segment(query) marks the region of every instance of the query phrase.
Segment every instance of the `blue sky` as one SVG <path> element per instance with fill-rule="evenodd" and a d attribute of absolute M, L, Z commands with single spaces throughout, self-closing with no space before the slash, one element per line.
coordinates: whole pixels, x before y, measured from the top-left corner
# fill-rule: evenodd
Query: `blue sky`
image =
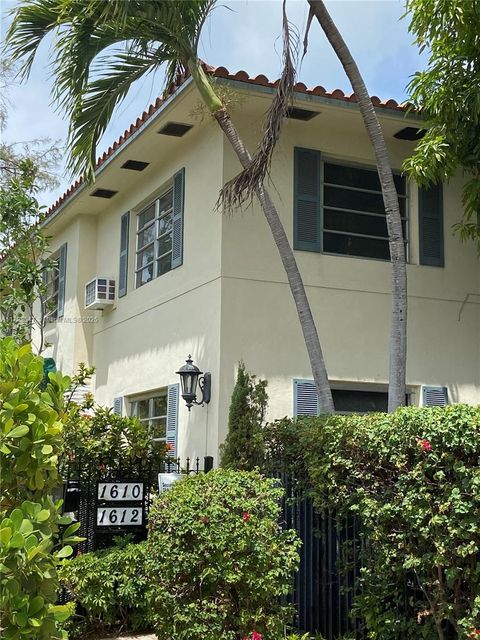
<path fill-rule="evenodd" d="M 411 36 L 408 32 L 408 19 L 400 19 L 404 12 L 404 3 L 396 0 L 326 0 L 327 7 L 356 59 L 371 95 L 402 101 L 406 96 L 405 89 L 411 75 L 426 65 L 425 55 L 420 56 Z M 263 73 L 271 79 L 278 78 L 281 66 L 281 42 L 282 0 L 220 0 L 204 30 L 199 55 L 207 62 L 215 66 L 225 66 L 233 72 L 243 69 L 253 76 Z M 9 94 L 10 105 L 8 126 L 3 135 L 6 142 L 29 140 L 45 136 L 57 141 L 60 147 L 64 147 L 68 123 L 56 111 L 51 102 L 49 71 L 50 46 L 46 43 L 42 47 L 27 83 L 11 87 Z M 339 87 L 350 94 L 351 89 L 344 73 L 318 25 L 314 20 L 309 37 L 309 50 L 298 71 L 298 79 L 309 86 L 323 85 L 328 91 Z M 162 80 L 159 75 L 139 82 L 119 107 L 98 148 L 100 153 L 129 126 L 162 91 Z M 289 18 L 303 36 L 308 10 L 306 0 L 288 0 L 287 7 Z M 61 175 L 61 186 L 57 189 L 40 194 L 41 204 L 50 205 L 62 194 L 72 181 L 70 176 Z M 2 0 L 2 37 L 7 24 L 6 11 L 15 6 L 14 0 Z"/>

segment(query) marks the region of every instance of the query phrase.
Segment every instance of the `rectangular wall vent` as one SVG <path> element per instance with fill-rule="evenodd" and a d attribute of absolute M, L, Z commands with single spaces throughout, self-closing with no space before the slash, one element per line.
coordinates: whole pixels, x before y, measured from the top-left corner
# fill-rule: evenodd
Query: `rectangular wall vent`
<path fill-rule="evenodd" d="M 193 125 L 183 123 L 169 122 L 161 128 L 158 132 L 159 134 L 172 136 L 177 137 L 181 137 L 187 133 L 193 126 Z"/>
<path fill-rule="evenodd" d="M 287 110 L 286 115 L 287 118 L 300 120 L 304 121 L 308 121 L 310 120 L 319 114 L 319 112 L 309 110 L 295 107 L 292 107 Z"/>
<path fill-rule="evenodd" d="M 136 160 L 128 160 L 120 167 L 122 168 L 130 170 L 139 171 L 143 171 L 149 164 L 150 163 Z"/>
<path fill-rule="evenodd" d="M 396 139 L 412 141 L 416 141 L 422 139 L 426 133 L 426 129 L 421 129 L 414 127 L 405 127 L 395 133 L 394 136 Z"/>
<path fill-rule="evenodd" d="M 108 199 L 112 198 L 117 192 L 117 191 L 107 189 L 99 188 L 98 188 L 90 194 L 92 197 L 96 197 Z"/>
<path fill-rule="evenodd" d="M 115 280 L 110 278 L 102 277 L 97 277 L 85 284 L 85 309 L 102 310 L 114 304 L 115 298 Z"/>

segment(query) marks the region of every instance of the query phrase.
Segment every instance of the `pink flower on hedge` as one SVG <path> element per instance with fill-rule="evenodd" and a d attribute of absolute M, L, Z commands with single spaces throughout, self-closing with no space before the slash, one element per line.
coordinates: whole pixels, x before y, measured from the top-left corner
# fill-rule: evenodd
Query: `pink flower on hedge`
<path fill-rule="evenodd" d="M 432 450 L 432 446 L 429 440 L 427 439 L 422 439 L 418 441 L 418 442 L 424 452 L 429 452 Z"/>
<path fill-rule="evenodd" d="M 249 513 L 245 511 L 242 515 L 242 518 L 244 522 L 248 522 L 250 520 L 250 516 L 251 517 Z"/>
<path fill-rule="evenodd" d="M 251 638 L 251 640 L 262 640 L 262 635 L 258 632 L 254 630 L 252 633 Z"/>

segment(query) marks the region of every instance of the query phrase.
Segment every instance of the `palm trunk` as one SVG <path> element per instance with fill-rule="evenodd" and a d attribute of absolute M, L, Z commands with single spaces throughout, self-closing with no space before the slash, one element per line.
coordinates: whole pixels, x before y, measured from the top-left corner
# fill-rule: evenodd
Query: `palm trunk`
<path fill-rule="evenodd" d="M 311 13 L 316 17 L 348 76 L 357 99 L 367 132 L 373 147 L 383 195 L 389 239 L 392 268 L 391 276 L 392 286 L 392 308 L 391 325 L 388 409 L 390 412 L 405 404 L 406 390 L 407 311 L 407 281 L 405 251 L 401 218 L 397 194 L 383 134 L 368 92 L 359 70 L 346 44 L 328 12 L 322 0 L 308 0 Z"/>
<path fill-rule="evenodd" d="M 334 413 L 334 404 L 322 351 L 316 327 L 303 283 L 295 258 L 277 211 L 266 189 L 262 186 L 256 192 L 264 214 L 269 225 L 287 276 L 296 307 L 312 369 L 313 375 L 319 398 L 319 404 L 322 413 Z M 248 166 L 251 160 L 251 156 L 239 137 L 238 133 L 225 109 L 215 111 L 214 116 L 231 144 L 244 168 Z"/>
<path fill-rule="evenodd" d="M 316 327 L 303 283 L 294 255 L 277 211 L 266 189 L 262 186 L 256 192 L 264 214 L 269 225 L 287 276 L 296 307 L 306 346 L 319 399 L 319 404 L 322 413 L 333 413 L 335 409 L 322 351 Z M 193 62 L 189 65 L 190 71 L 203 100 L 222 129 L 244 168 L 250 164 L 251 156 L 242 141 L 226 110 L 222 107 L 218 108 L 219 99 L 214 92 L 200 65 Z"/>

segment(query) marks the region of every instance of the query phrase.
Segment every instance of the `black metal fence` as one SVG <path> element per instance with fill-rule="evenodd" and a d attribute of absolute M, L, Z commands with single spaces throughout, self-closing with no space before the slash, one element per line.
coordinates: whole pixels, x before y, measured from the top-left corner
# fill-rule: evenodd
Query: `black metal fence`
<path fill-rule="evenodd" d="M 202 469 L 200 458 L 173 459 L 164 461 L 160 466 L 147 464 L 143 460 L 119 465 L 107 465 L 95 463 L 77 458 L 69 462 L 66 471 L 63 492 L 64 503 L 63 508 L 64 513 L 71 513 L 75 520 L 81 522 L 77 535 L 86 539 L 76 547 L 79 552 L 83 553 L 111 546 L 114 536 L 127 534 L 131 536 L 132 541 L 140 541 L 146 538 L 146 525 L 149 511 L 154 494 L 158 491 L 158 474 L 195 474 L 210 470 L 213 466 L 213 457 L 204 457 Z"/>
<path fill-rule="evenodd" d="M 312 500 L 302 495 L 296 488 L 291 478 L 283 475 L 280 480 L 285 490 L 285 497 L 283 501 L 283 518 L 285 526 L 296 530 L 302 542 L 300 553 L 300 566 L 295 578 L 294 590 L 291 600 L 296 610 L 294 625 L 296 629 L 302 632 L 321 633 L 324 638 L 331 640 L 347 633 L 360 640 L 366 637 L 361 621 L 351 616 L 352 604 L 360 568 L 359 556 L 361 540 L 358 520 L 354 516 L 338 519 L 334 513 L 315 509 Z"/>

